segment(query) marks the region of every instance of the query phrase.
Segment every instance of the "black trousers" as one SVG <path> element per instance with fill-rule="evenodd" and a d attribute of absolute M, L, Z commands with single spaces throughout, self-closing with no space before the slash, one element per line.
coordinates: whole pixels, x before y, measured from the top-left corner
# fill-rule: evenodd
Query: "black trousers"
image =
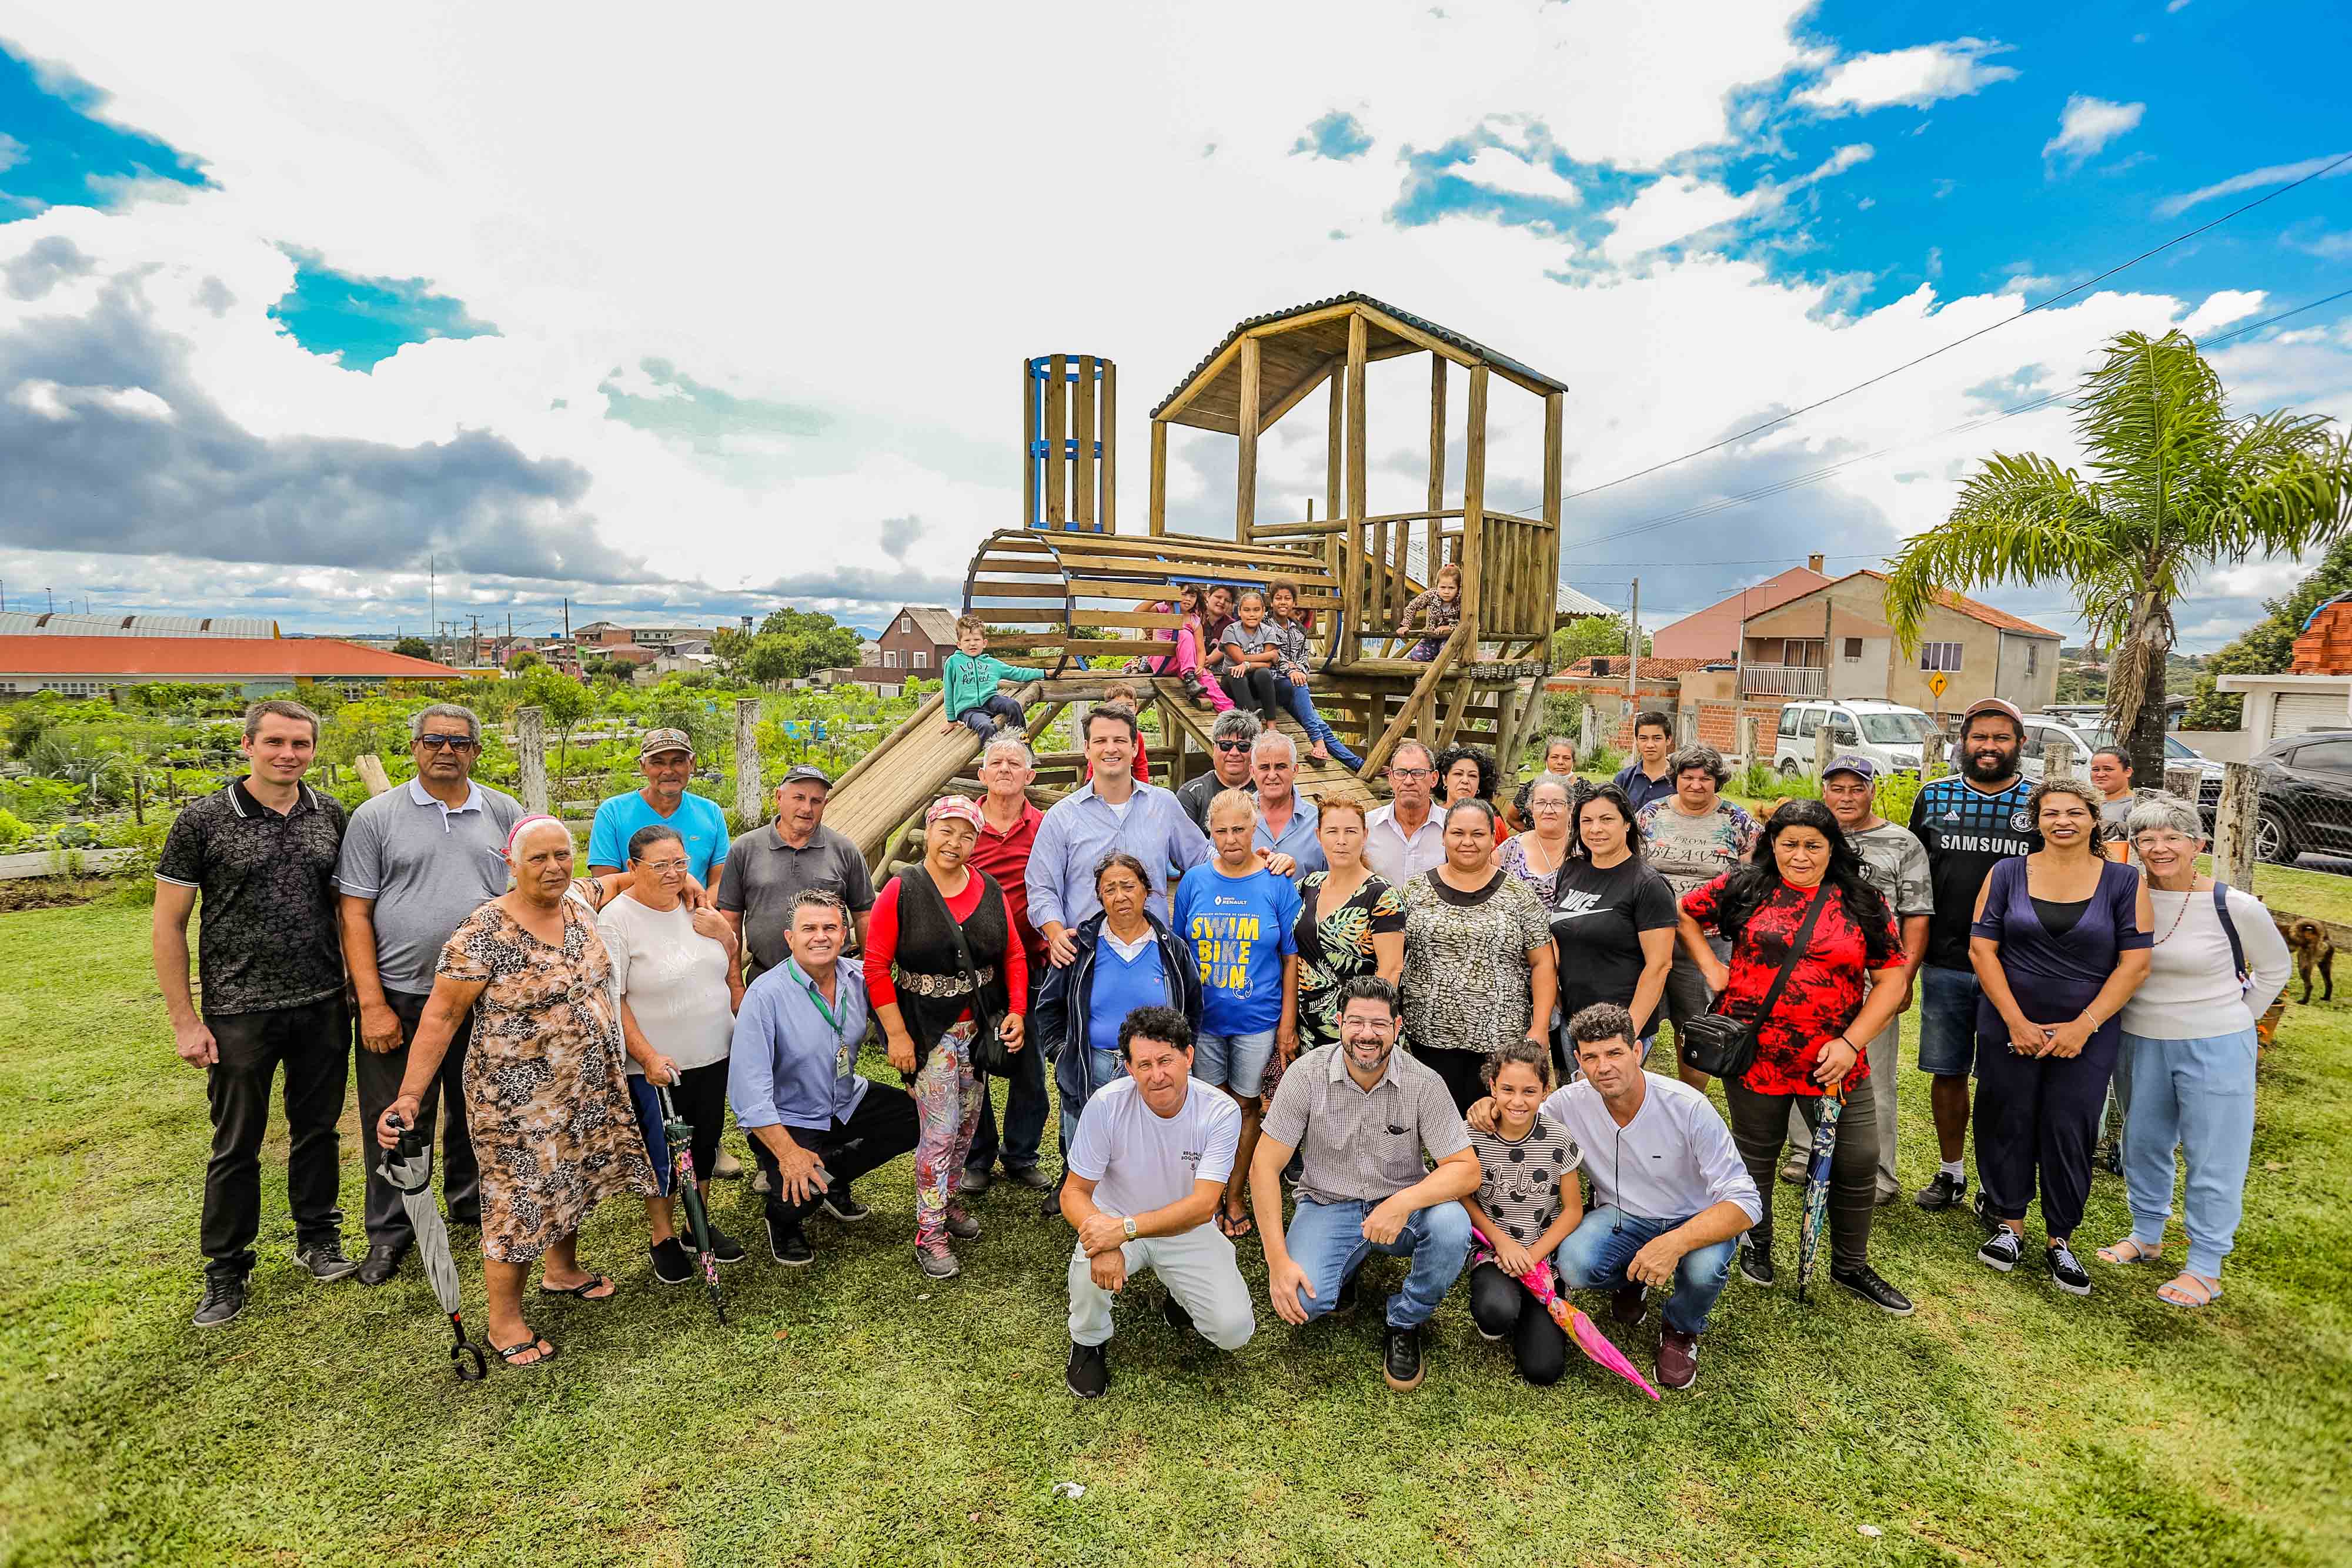
<path fill-rule="evenodd" d="M 1274 674 L 1267 666 L 1253 666 L 1219 676 L 1219 684 L 1237 707 L 1253 710 L 1269 723 L 1283 716 L 1284 710 L 1276 690 Z"/>
<path fill-rule="evenodd" d="M 822 1131 L 794 1127 L 783 1129 L 797 1145 L 818 1154 L 833 1189 L 841 1190 L 853 1179 L 914 1150 L 920 1126 L 913 1096 L 899 1087 L 870 1082 L 864 1096 L 849 1118 Z M 768 1220 L 782 1232 L 796 1231 L 823 1201 L 819 1195 L 796 1204 L 785 1191 L 778 1158 L 755 1134 L 750 1137 L 752 1153 L 770 1186 L 763 1201 Z"/>
<path fill-rule="evenodd" d="M 1992 1214 L 2005 1219 L 2022 1220 L 2039 1186 L 2044 1231 L 2053 1238 L 2070 1238 L 2082 1218 L 2092 1181 L 2092 1158 L 2106 1090 L 2121 1048 L 2120 1030 L 2111 1029 L 2095 1036 L 2075 1058 L 2027 1057 L 2010 1051 L 2006 1040 L 1978 1040 L 1977 1088 L 1973 1115 L 1979 1183 Z"/>
<path fill-rule="evenodd" d="M 1478 1264 L 1470 1273 L 1470 1310 L 1476 1323 L 1486 1333 L 1509 1339 L 1517 1370 L 1531 1385 L 1549 1385 L 1558 1382 L 1565 1371 L 1569 1337 L 1527 1287 L 1490 1261 Z"/>
<path fill-rule="evenodd" d="M 381 1152 L 374 1131 L 382 1116 L 397 1096 L 427 997 L 386 989 L 385 998 L 401 1020 L 402 1046 L 383 1054 L 356 1047 L 356 1076 L 363 1146 L 369 1151 L 364 1216 L 369 1245 L 406 1249 L 414 1243 L 414 1233 L 399 1195 L 377 1172 Z M 480 1222 L 479 1172 L 469 1134 L 462 1086 L 462 1070 L 474 1020 L 470 1013 L 458 1029 L 431 1085 L 421 1098 L 417 1122 L 429 1147 L 438 1120 L 442 1135 L 442 1154 L 438 1164 L 446 1214 L 454 1221 L 469 1225 Z"/>
<path fill-rule="evenodd" d="M 698 1183 L 708 1183 L 716 1158 L 726 1117 L 729 1061 L 724 1060 L 680 1071 L 678 1082 L 669 1086 L 672 1104 L 689 1127 L 689 1149 Z M 663 1129 L 658 1093 L 640 1074 L 629 1075 L 631 1094 L 638 1113 L 639 1126 L 664 1194 L 670 1195 L 674 1183 L 675 1150 L 669 1145 Z"/>
<path fill-rule="evenodd" d="M 1043 1048 L 1031 1038 L 1013 1058 L 1005 1080 L 1007 1085 L 1002 1151 L 1007 1171 L 1035 1166 L 1040 1162 L 1045 1124 L 1051 1110 Z M 968 1171 L 986 1176 L 1000 1153 L 1000 1137 L 992 1102 L 984 1096 L 964 1167 Z M 1036 1018 L 1036 1000 L 1048 963 L 1042 953 L 1031 958 L 1025 1019 Z"/>
<path fill-rule="evenodd" d="M 1875 1207 L 1878 1138 L 1874 1079 L 1867 1078 L 1847 1093 L 1831 1165 L 1831 1184 L 1826 1218 L 1831 1235 L 1833 1268 L 1849 1269 L 1867 1264 L 1870 1230 Z M 1750 1090 L 1739 1080 L 1723 1081 L 1732 1137 L 1762 1202 L 1763 1218 L 1748 1232 L 1756 1246 L 1769 1250 L 1773 1236 L 1773 1207 L 1778 1166 L 1787 1141 L 1790 1103 L 1795 1103 L 1810 1126 L 1817 1123 L 1820 1098 L 1789 1093 L 1768 1094 Z"/>
<path fill-rule="evenodd" d="M 339 1126 L 348 1083 L 349 1017 L 340 996 L 300 1006 L 205 1018 L 216 1043 L 218 1061 L 207 1070 L 207 1094 L 214 1134 L 205 1187 L 199 1238 L 209 1273 L 243 1277 L 253 1268 L 260 1207 L 260 1150 L 264 1142 L 273 1079 L 281 1064 L 285 1071 L 284 1109 L 289 1132 L 288 1197 L 299 1247 L 338 1240 L 343 1218 L 338 1207 Z"/>
<path fill-rule="evenodd" d="M 1469 1107 L 1489 1093 L 1482 1074 L 1486 1058 L 1479 1051 L 1449 1048 L 1415 1046 L 1412 1054 L 1442 1077 L 1459 1112 L 1466 1114 Z"/>

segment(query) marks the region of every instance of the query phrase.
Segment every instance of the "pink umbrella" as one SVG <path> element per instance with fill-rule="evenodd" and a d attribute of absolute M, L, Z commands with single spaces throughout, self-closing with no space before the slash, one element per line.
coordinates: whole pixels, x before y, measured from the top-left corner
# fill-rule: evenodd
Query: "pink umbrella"
<path fill-rule="evenodd" d="M 1591 1361 L 1627 1380 L 1656 1402 L 1663 1396 L 1590 1318 L 1555 1291 L 1552 1270 L 1540 1264 L 1515 1278 L 1529 1291 Z M 1474 1228 L 1475 1245 L 1470 1265 L 1496 1260 L 1488 1239 Z"/>

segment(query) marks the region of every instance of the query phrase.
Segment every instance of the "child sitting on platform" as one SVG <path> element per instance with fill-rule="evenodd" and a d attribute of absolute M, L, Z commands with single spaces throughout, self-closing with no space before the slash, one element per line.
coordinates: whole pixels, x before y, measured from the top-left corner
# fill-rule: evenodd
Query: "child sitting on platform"
<path fill-rule="evenodd" d="M 967 615 L 956 621 L 958 652 L 947 656 L 943 668 L 943 707 L 948 718 L 940 733 L 950 733 L 959 723 L 968 727 L 984 743 L 1002 728 L 1019 734 L 1025 721 L 1023 706 L 1015 697 L 996 690 L 1000 680 L 1041 681 L 1046 677 L 1044 670 L 1012 665 L 985 653 L 989 627 L 981 617 Z"/>
<path fill-rule="evenodd" d="M 1419 662 L 1434 661 L 1448 637 L 1462 620 L 1462 569 L 1456 564 L 1448 562 L 1439 567 L 1432 588 L 1413 597 L 1406 606 L 1398 631 L 1401 635 L 1411 630 L 1416 615 L 1423 617 L 1423 637 L 1406 652 L 1405 657 Z"/>

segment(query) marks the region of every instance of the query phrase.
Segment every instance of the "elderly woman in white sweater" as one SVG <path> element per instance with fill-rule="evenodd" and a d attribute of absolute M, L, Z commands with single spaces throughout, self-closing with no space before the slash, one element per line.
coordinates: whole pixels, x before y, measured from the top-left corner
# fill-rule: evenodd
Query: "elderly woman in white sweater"
<path fill-rule="evenodd" d="M 2207 1307 L 2221 1295 L 2221 1272 L 2241 1218 L 2254 1119 L 2256 1021 L 2286 985 L 2289 953 L 2266 908 L 2248 892 L 2220 886 L 2195 868 L 2206 839 L 2199 810 L 2179 798 L 2158 794 L 2134 807 L 2124 826 L 2147 878 L 2155 938 L 2147 978 L 2122 1009 L 2123 1049 L 2118 1073 L 2130 1076 L 2130 1108 L 2124 1136 L 2123 1162 L 2134 1226 L 2130 1237 L 2099 1250 L 2101 1260 L 2116 1264 L 2159 1264 L 2172 1205 L 2176 1150 L 2186 1152 L 2187 1176 L 2183 1217 L 2189 1242 L 2186 1269 L 2158 1290 L 2159 1300 L 2181 1308 Z"/>

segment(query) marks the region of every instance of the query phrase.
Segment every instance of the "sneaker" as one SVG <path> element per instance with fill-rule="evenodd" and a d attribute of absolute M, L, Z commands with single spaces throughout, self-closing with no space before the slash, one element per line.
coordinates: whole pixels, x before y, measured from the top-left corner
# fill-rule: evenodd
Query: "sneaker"
<path fill-rule="evenodd" d="M 1473 1323 L 1481 1338 L 1490 1343 L 1500 1343 L 1507 1336 L 1503 1333 L 1490 1331 L 1473 1314 Z"/>
<path fill-rule="evenodd" d="M 988 1191 L 992 1180 L 991 1173 L 986 1170 L 973 1170 L 968 1168 L 961 1173 L 955 1186 L 955 1193 L 968 1197 L 977 1197 L 984 1194 Z"/>
<path fill-rule="evenodd" d="M 295 1255 L 297 1263 L 320 1282 L 329 1282 L 343 1279 L 357 1271 L 361 1266 L 361 1261 L 346 1258 L 339 1239 L 331 1239 L 313 1245 L 299 1248 Z"/>
<path fill-rule="evenodd" d="M 871 1209 L 859 1202 L 845 1186 L 838 1186 L 830 1189 L 821 1198 L 821 1208 L 836 1221 L 852 1223 L 862 1221 L 871 1217 Z"/>
<path fill-rule="evenodd" d="M 1639 1325 L 1644 1318 L 1647 1288 L 1637 1284 L 1629 1284 L 1613 1291 L 1612 1301 L 1612 1318 L 1621 1327 L 1631 1328 Z"/>
<path fill-rule="evenodd" d="M 1045 1174 L 1036 1162 L 1018 1166 L 1008 1165 L 1004 1167 L 1005 1176 L 1017 1185 L 1033 1191 L 1043 1191 L 1058 1186 L 1058 1177 Z"/>
<path fill-rule="evenodd" d="M 773 1188 L 763 1167 L 753 1171 L 751 1182 L 751 1190 L 755 1194 L 764 1196 L 772 1194 Z"/>
<path fill-rule="evenodd" d="M 1282 1173 L 1282 1179 L 1286 1186 L 1295 1187 L 1303 1177 L 1303 1155 L 1296 1153 L 1285 1166 Z"/>
<path fill-rule="evenodd" d="M 916 1266 L 928 1279 L 941 1280 L 954 1278 L 961 1273 L 960 1263 L 950 1249 L 942 1242 L 928 1246 L 919 1245 L 913 1249 Z"/>
<path fill-rule="evenodd" d="M 803 1229 L 798 1224 L 780 1225 L 772 1217 L 765 1220 L 772 1254 L 776 1262 L 790 1267 L 804 1266 L 814 1261 L 814 1255 Z"/>
<path fill-rule="evenodd" d="M 2045 1255 L 2053 1283 L 2061 1290 L 2078 1296 L 2085 1296 L 2091 1293 L 2092 1282 L 2088 1274 L 2064 1240 L 2048 1245 Z"/>
<path fill-rule="evenodd" d="M 694 1260 L 677 1238 L 673 1236 L 653 1245 L 648 1251 L 656 1279 L 667 1286 L 689 1283 L 696 1272 Z"/>
<path fill-rule="evenodd" d="M 708 1174 L 709 1179 L 720 1180 L 730 1180 L 740 1179 L 744 1174 L 744 1167 L 739 1159 L 731 1153 L 722 1148 L 714 1159 L 711 1169 Z"/>
<path fill-rule="evenodd" d="M 2114 1138 L 2102 1138 L 2095 1147 L 2093 1155 L 2093 1164 L 2098 1169 L 2116 1175 L 2122 1175 L 2122 1164 L 2119 1141 Z"/>
<path fill-rule="evenodd" d="M 1775 1266 L 1769 1245 L 1759 1245 L 1751 1241 L 1743 1243 L 1738 1249 L 1738 1269 L 1742 1276 L 1751 1283 L 1764 1287 L 1773 1286 L 1776 1279 Z"/>
<path fill-rule="evenodd" d="M 1045 1193 L 1039 1206 L 1040 1217 L 1048 1220 L 1060 1218 L 1062 1211 L 1061 1186 L 1057 1182 L 1053 1188 Z"/>
<path fill-rule="evenodd" d="M 1181 1333 L 1196 1332 L 1194 1322 L 1190 1313 L 1171 1292 L 1163 1297 L 1161 1314 L 1163 1321 L 1170 1328 Z"/>
<path fill-rule="evenodd" d="M 200 1302 L 192 1318 L 193 1326 L 210 1327 L 226 1324 L 242 1313 L 247 1302 L 247 1281 L 243 1275 L 207 1273 Z"/>
<path fill-rule="evenodd" d="M 1106 1393 L 1108 1385 L 1107 1354 L 1103 1345 L 1083 1345 L 1073 1343 L 1066 1371 L 1066 1385 L 1072 1395 L 1082 1399 L 1099 1398 Z"/>
<path fill-rule="evenodd" d="M 1905 1317 L 1911 1315 L 1914 1310 L 1911 1301 L 1880 1276 L 1865 1263 L 1852 1270 L 1831 1269 L 1830 1276 L 1832 1281 L 1891 1315 Z"/>
<path fill-rule="evenodd" d="M 982 1223 L 958 1202 L 950 1201 L 946 1207 L 944 1224 L 949 1234 L 957 1239 L 971 1240 L 978 1239 L 982 1233 Z"/>
<path fill-rule="evenodd" d="M 1782 1165 L 1779 1173 L 1780 1180 L 1786 1185 L 1802 1186 L 1807 1178 L 1810 1167 L 1810 1151 L 1798 1151 L 1791 1153 Z"/>
<path fill-rule="evenodd" d="M 714 1261 L 721 1265 L 733 1264 L 743 1260 L 746 1255 L 744 1249 L 732 1238 L 714 1225 L 709 1225 L 706 1220 L 707 1234 Z"/>
<path fill-rule="evenodd" d="M 1899 1189 L 1890 1186 L 1879 1188 L 1875 1196 L 1874 1204 L 1877 1207 L 1886 1207 L 1896 1201 L 1900 1195 Z"/>
<path fill-rule="evenodd" d="M 1916 1205 L 1923 1209 L 1932 1211 L 1943 1210 L 1956 1206 L 1966 1194 L 1968 1185 L 1965 1176 L 1956 1176 L 1940 1169 L 1927 1185 L 1920 1189 L 1915 1197 Z"/>
<path fill-rule="evenodd" d="M 404 1247 L 383 1244 L 371 1245 L 365 1259 L 360 1264 L 355 1276 L 360 1284 L 369 1286 L 380 1286 L 389 1281 L 398 1270 L 406 1250 Z"/>
<path fill-rule="evenodd" d="M 1696 1336 L 1666 1327 L 1662 1330 L 1656 1362 L 1656 1384 L 1664 1389 L 1686 1390 L 1695 1385 L 1697 1372 Z"/>
<path fill-rule="evenodd" d="M 1971 1204 L 1971 1210 L 1975 1218 L 1989 1236 L 2005 1228 L 2000 1218 L 1992 1212 L 1988 1196 L 1980 1191 Z"/>
<path fill-rule="evenodd" d="M 2005 1273 L 2011 1271 L 2021 1259 L 2022 1242 L 2018 1234 L 2004 1226 L 1982 1245 L 1977 1252 L 1978 1260 L 1988 1267 Z"/>
<path fill-rule="evenodd" d="M 1421 1385 L 1425 1372 L 1421 1347 L 1421 1334 L 1418 1327 L 1402 1328 L 1391 1325 L 1384 1331 L 1383 1367 L 1384 1380 L 1392 1390 L 1408 1391 Z"/>

